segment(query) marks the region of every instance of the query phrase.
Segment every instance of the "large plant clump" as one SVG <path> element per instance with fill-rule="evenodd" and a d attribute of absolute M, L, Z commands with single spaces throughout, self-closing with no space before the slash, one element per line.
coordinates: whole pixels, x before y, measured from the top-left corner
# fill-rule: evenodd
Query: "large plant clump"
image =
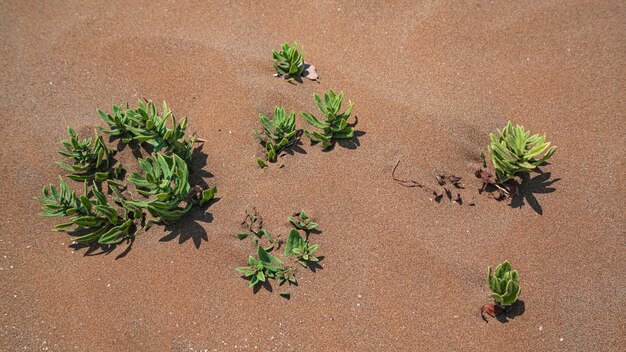
<path fill-rule="evenodd" d="M 55 226 L 55 230 L 70 233 L 77 243 L 98 243 L 104 245 L 116 244 L 135 237 L 139 230 L 146 230 L 153 224 L 168 224 L 182 217 L 195 205 L 203 206 L 212 199 L 217 191 L 216 186 L 204 189 L 198 185 L 192 186 L 189 182 L 188 162 L 191 157 L 195 138 L 185 139 L 187 123 L 185 119 L 177 122 L 164 101 L 162 115 L 157 114 L 153 101 L 139 102 L 136 109 L 113 107 L 113 115 L 108 115 L 98 110 L 99 115 L 109 124 L 110 130 L 101 129 L 104 133 L 120 138 L 122 144 L 136 141 L 141 145 L 149 147 L 150 156 L 138 160 L 142 172 L 133 172 L 125 183 L 123 179 L 124 172 L 120 163 L 112 170 L 115 161 L 111 159 L 113 152 L 105 144 L 101 136 L 96 134 L 95 139 L 80 141 L 73 129 L 69 128 L 70 140 L 62 141 L 66 151 L 60 153 L 73 160 L 73 164 L 59 163 L 63 168 L 80 173 L 66 176 L 71 179 L 83 181 L 83 195 L 78 196 L 62 178 L 58 190 L 52 185 L 43 188 L 43 196 L 35 198 L 43 204 L 41 215 L 48 217 L 67 216 L 69 221 Z M 143 199 L 137 197 L 127 190 L 131 184 Z M 102 191 L 105 183 L 109 191 Z M 171 119 L 171 127 L 166 126 Z"/>

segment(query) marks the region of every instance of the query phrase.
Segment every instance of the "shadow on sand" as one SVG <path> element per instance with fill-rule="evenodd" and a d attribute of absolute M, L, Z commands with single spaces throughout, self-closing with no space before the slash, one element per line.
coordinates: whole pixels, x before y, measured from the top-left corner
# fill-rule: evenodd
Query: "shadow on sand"
<path fill-rule="evenodd" d="M 556 192 L 556 188 L 551 186 L 560 180 L 560 178 L 550 179 L 551 173 L 547 172 L 545 173 L 541 173 L 531 179 L 527 174 L 522 179 L 522 183 L 519 189 L 519 194 L 512 199 L 509 205 L 513 208 L 520 208 L 527 204 L 539 215 L 543 215 L 543 208 L 535 196 L 535 194 L 542 194 Z"/>

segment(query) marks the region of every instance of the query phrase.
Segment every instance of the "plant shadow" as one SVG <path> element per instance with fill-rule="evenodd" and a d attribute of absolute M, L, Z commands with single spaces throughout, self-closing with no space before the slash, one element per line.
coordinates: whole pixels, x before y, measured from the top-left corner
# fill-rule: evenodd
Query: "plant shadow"
<path fill-rule="evenodd" d="M 296 153 L 301 154 L 307 154 L 306 150 L 302 149 L 303 144 L 301 138 L 303 134 L 303 130 L 298 130 L 296 133 L 296 138 L 294 142 L 292 144 L 288 145 L 282 149 L 281 153 L 281 157 L 287 154 L 292 156 Z"/>
<path fill-rule="evenodd" d="M 558 182 L 561 178 L 550 179 L 552 173 L 546 172 L 547 173 L 542 173 L 532 178 L 527 175 L 523 176 L 521 185 L 519 189 L 518 195 L 514 196 L 509 205 L 513 208 L 520 208 L 526 204 L 528 204 L 537 214 L 542 215 L 543 213 L 543 208 L 535 196 L 535 194 L 540 194 L 551 193 L 557 190 L 555 187 L 551 187 L 554 183 Z"/>
<path fill-rule="evenodd" d="M 514 304 L 509 307 L 504 311 L 496 316 L 497 320 L 502 323 L 507 323 L 512 320 L 519 316 L 523 315 L 525 311 L 525 303 L 521 300 L 517 300 Z"/>
<path fill-rule="evenodd" d="M 328 152 L 335 149 L 336 144 L 343 148 L 353 150 L 357 148 L 361 145 L 359 138 L 365 135 L 367 133 L 364 131 L 354 130 L 354 136 L 350 138 L 332 139 L 332 145 L 328 148 L 323 151 Z M 354 128 L 358 123 L 358 116 L 355 116 L 355 123 L 350 123 L 346 126 Z M 310 144 L 316 144 L 315 142 Z"/>
<path fill-rule="evenodd" d="M 264 281 L 266 282 L 256 284 L 253 288 L 253 294 L 257 294 L 261 289 L 261 288 L 265 288 L 269 293 L 273 292 L 273 288 L 269 280 Z M 252 278 L 248 278 L 247 281 L 250 281 L 251 279 Z"/>
<path fill-rule="evenodd" d="M 207 164 L 208 154 L 202 152 L 203 144 L 193 149 L 190 161 L 189 162 L 189 183 L 192 185 L 198 185 L 205 189 L 209 187 L 205 180 L 207 178 L 212 178 L 215 176 L 204 168 Z"/>
<path fill-rule="evenodd" d="M 197 249 L 199 249 L 203 241 L 208 243 L 208 235 L 201 223 L 210 223 L 215 219 L 211 213 L 206 212 L 206 207 L 218 202 L 221 198 L 215 198 L 206 205 L 199 207 L 194 207 L 186 214 L 176 222 L 171 224 L 165 225 L 165 230 L 171 232 L 159 239 L 159 242 L 169 242 L 179 238 L 178 243 L 182 245 L 186 242 L 191 239 Z"/>
<path fill-rule="evenodd" d="M 318 262 L 311 262 L 307 261 L 306 264 L 307 264 L 307 268 L 313 272 L 314 273 L 318 271 L 316 270 L 323 270 L 323 268 L 320 263 L 325 257 L 326 256 L 319 256 L 321 257 L 316 257 L 318 258 Z"/>
<path fill-rule="evenodd" d="M 122 244 L 115 244 L 105 245 L 97 243 L 90 243 L 86 244 L 82 243 L 72 243 L 69 247 L 76 251 L 87 249 L 83 255 L 85 257 L 89 256 L 108 255 L 112 253 L 119 246 Z M 135 239 L 134 237 L 123 241 L 128 244 L 125 249 L 119 254 L 115 258 L 115 260 L 121 259 L 127 256 L 132 249 L 132 245 L 134 244 Z"/>
<path fill-rule="evenodd" d="M 158 242 L 169 242 L 178 238 L 178 241 L 181 245 L 191 239 L 197 249 L 199 249 L 203 241 L 208 243 L 208 234 L 200 223 L 211 223 L 214 219 L 211 213 L 206 212 L 206 208 L 219 201 L 221 198 L 215 198 L 202 207 L 193 207 L 187 214 L 177 221 L 171 224 L 165 225 L 165 230 L 171 232 L 163 237 Z M 193 149 L 189 166 L 189 183 L 195 186 L 199 186 L 204 189 L 210 188 L 204 179 L 208 178 L 212 178 L 213 174 L 204 169 L 207 163 L 208 155 L 202 151 L 203 143 L 201 145 Z"/>

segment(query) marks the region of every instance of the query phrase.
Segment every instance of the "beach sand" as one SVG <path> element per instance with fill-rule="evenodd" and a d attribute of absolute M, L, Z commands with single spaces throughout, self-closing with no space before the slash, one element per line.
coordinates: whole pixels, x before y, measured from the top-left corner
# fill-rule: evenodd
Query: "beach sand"
<path fill-rule="evenodd" d="M 1 350 L 100 351 L 495 351 L 619 351 L 625 349 L 624 266 L 626 60 L 626 4 L 622 1 L 476 1 L 302 2 L 194 1 L 16 1 L 0 1 L 0 129 L 0 192 L 5 200 L 0 203 L 0 346 Z M 69 125 L 84 135 L 104 124 L 94 110 L 140 99 L 166 100 L 178 116 L 189 118 L 189 130 L 205 140 L 206 162 L 195 163 L 213 175 L 205 181 L 218 187 L 218 200 L 205 211 L 198 209 L 168 229 L 158 226 L 138 236 L 129 252 L 124 244 L 107 254 L 71 248 L 71 237 L 49 230 L 58 220 L 38 216 L 40 204 L 33 200 L 45 185 L 57 182 L 61 169 L 53 165 Z M 253 206 L 263 215 L 267 228 L 286 237 L 289 227 L 286 216 L 303 208 L 320 223 L 321 234 L 315 235 L 324 268 L 314 273 L 301 270 L 289 301 L 263 289 L 255 295 L 235 271 L 254 250 L 251 243 L 235 238 L 246 209 Z M 258 113 L 271 114 L 276 104 L 293 111 L 315 111 L 312 94 L 332 87 L 355 103 L 359 145 L 339 145 L 327 153 L 303 140 L 304 152 L 281 158 L 286 168 L 258 169 L 255 159 L 262 151 L 251 130 L 259 127 Z M 540 175 L 535 174 L 522 206 L 496 201 L 476 192 L 481 183 L 474 176 L 490 133 L 510 120 L 536 133 L 545 133 L 558 150 Z M 485 270 L 507 259 L 520 274 L 521 301 L 506 322 L 481 320 L 478 308 L 490 301 Z M 321 81 L 292 85 L 272 77 L 271 50 L 295 40 L 304 46 L 305 61 L 316 65 Z M 475 206 L 433 201 L 427 192 L 393 183 L 390 170 L 401 159 L 396 176 L 436 186 L 434 175 L 440 170 L 462 176 L 466 194 L 475 194 Z M 298 115 L 298 129 L 307 125 Z"/>

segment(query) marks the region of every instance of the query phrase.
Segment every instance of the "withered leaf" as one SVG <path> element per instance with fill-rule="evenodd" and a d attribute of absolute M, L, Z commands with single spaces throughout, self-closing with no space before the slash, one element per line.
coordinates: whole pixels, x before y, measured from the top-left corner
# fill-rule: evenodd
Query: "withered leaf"
<path fill-rule="evenodd" d="M 305 63 L 305 69 L 301 75 L 308 79 L 315 81 L 319 81 L 319 77 L 316 70 L 316 69 L 314 65 Z"/>

